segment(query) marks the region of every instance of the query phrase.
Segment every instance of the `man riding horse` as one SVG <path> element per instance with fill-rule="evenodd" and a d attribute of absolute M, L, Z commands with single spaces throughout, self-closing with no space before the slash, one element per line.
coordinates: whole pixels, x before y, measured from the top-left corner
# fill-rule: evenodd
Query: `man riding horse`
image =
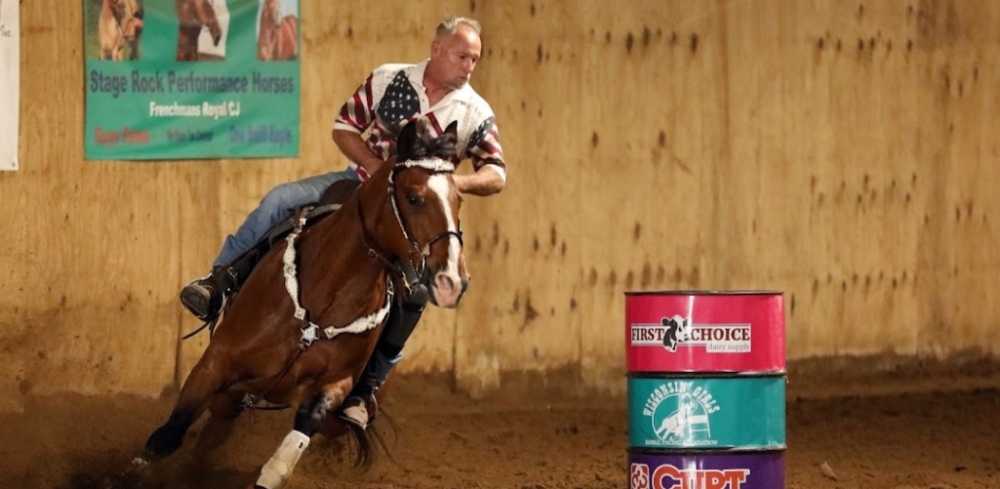
<path fill-rule="evenodd" d="M 454 183 L 461 194 L 485 196 L 500 192 L 505 187 L 506 169 L 493 112 L 489 104 L 468 84 L 482 51 L 479 22 L 469 18 L 452 17 L 439 24 L 430 46 L 430 58 L 416 64 L 386 64 L 376 68 L 344 104 L 333 124 L 332 139 L 351 162 L 346 170 L 319 175 L 280 185 L 268 192 L 235 233 L 227 237 L 209 275 L 192 281 L 181 291 L 180 300 L 185 307 L 201 320 L 212 323 L 218 319 L 229 295 L 237 291 L 272 241 L 266 237 L 275 226 L 289 218 L 295 208 L 318 202 L 323 192 L 336 182 L 364 182 L 382 166 L 396 158 L 395 140 L 402 127 L 420 119 L 429 136 L 439 136 L 450 123 L 458 122 L 458 145 L 453 161 L 456 165 L 466 158 L 471 160 L 476 172 L 466 175 L 454 174 Z M 416 294 L 404 298 L 402 305 L 394 302 L 387 324 L 359 380 L 341 408 L 340 418 L 365 430 L 376 413 L 375 394 L 401 359 L 403 346 L 423 312 L 427 297 Z M 370 130 L 367 140 L 361 137 L 366 130 Z"/>

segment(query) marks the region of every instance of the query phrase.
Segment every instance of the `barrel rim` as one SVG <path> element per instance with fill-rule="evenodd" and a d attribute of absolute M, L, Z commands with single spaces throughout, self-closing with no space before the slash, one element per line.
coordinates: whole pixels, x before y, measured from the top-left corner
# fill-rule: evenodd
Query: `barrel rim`
<path fill-rule="evenodd" d="M 708 289 L 676 290 L 663 289 L 658 290 L 646 290 L 624 291 L 625 296 L 641 296 L 648 295 L 671 296 L 688 296 L 692 295 L 703 296 L 743 296 L 754 295 L 783 296 L 785 292 L 776 290 L 730 290 Z"/>
<path fill-rule="evenodd" d="M 702 449 L 685 447 L 681 448 L 658 448 L 631 446 L 626 446 L 626 453 L 630 455 L 661 456 L 694 456 L 713 455 L 717 456 L 762 455 L 781 456 L 788 451 L 787 443 L 756 447 L 714 448 L 706 448 Z"/>
<path fill-rule="evenodd" d="M 788 376 L 786 368 L 781 370 L 765 371 L 732 371 L 712 370 L 690 371 L 675 371 L 659 370 L 655 371 L 647 370 L 630 370 L 625 373 L 625 377 L 629 379 L 657 379 L 661 380 L 674 379 L 699 379 L 703 380 L 716 379 L 739 379 L 784 378 L 788 382 Z"/>

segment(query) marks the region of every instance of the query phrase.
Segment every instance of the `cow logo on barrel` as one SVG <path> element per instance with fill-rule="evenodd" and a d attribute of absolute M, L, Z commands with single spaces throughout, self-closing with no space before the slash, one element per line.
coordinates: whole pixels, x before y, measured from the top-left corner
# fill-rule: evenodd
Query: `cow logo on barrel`
<path fill-rule="evenodd" d="M 711 416 L 722 408 L 714 397 L 703 386 L 696 386 L 693 382 L 679 381 L 672 381 L 661 384 L 653 390 L 647 398 L 643 410 L 643 416 L 648 418 L 656 440 L 649 440 L 649 443 L 664 446 L 708 446 L 715 445 L 719 442 L 711 437 Z"/>
<path fill-rule="evenodd" d="M 751 325 L 744 323 L 693 323 L 691 319 L 678 315 L 661 318 L 660 322 L 651 324 L 637 323 L 631 324 L 630 339 L 631 346 L 661 346 L 672 354 L 682 348 L 703 347 L 707 353 L 749 353 L 751 349 Z"/>
<path fill-rule="evenodd" d="M 663 346 L 672 352 L 675 352 L 679 343 L 690 340 L 690 335 L 689 320 L 676 315 L 671 318 L 662 318 L 661 324 L 665 329 L 663 336 Z"/>

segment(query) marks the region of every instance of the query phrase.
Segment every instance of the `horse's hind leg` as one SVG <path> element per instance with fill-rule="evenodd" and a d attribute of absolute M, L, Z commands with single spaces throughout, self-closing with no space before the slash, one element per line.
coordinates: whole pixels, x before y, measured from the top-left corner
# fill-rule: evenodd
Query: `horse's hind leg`
<path fill-rule="evenodd" d="M 145 448 L 147 461 L 151 461 L 168 456 L 174 452 L 182 445 L 185 434 L 190 427 L 205 410 L 210 399 L 222 389 L 225 380 L 222 373 L 226 371 L 213 356 L 210 348 L 190 373 L 179 395 L 178 400 L 167 422 L 153 433 L 146 442 Z"/>
<path fill-rule="evenodd" d="M 195 450 L 199 455 L 205 455 L 219 447 L 228 439 L 235 421 L 243 411 L 242 405 L 243 393 L 238 392 L 217 393 L 208 406 L 210 415 L 197 439 Z"/>
<path fill-rule="evenodd" d="M 323 424 L 329 411 L 338 407 L 346 397 L 353 385 L 353 379 L 347 378 L 327 385 L 300 406 L 295 416 L 294 429 L 288 433 L 279 447 L 266 464 L 261 468 L 261 474 L 256 482 L 255 489 L 277 489 L 281 487 L 287 482 L 303 452 L 308 447 L 311 437 L 319 431 Z"/>

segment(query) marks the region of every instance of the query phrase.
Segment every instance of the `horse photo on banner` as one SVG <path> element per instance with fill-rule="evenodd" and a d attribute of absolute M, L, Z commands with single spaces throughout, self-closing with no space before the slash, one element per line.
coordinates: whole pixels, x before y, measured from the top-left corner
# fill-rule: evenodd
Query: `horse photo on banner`
<path fill-rule="evenodd" d="M 0 170 L 14 171 L 18 169 L 19 98 L 19 0 L 0 0 Z"/>
<path fill-rule="evenodd" d="M 85 94 L 85 157 L 90 160 L 139 160 L 258 157 L 295 157 L 299 155 L 300 119 L 299 0 L 84 0 Z"/>

